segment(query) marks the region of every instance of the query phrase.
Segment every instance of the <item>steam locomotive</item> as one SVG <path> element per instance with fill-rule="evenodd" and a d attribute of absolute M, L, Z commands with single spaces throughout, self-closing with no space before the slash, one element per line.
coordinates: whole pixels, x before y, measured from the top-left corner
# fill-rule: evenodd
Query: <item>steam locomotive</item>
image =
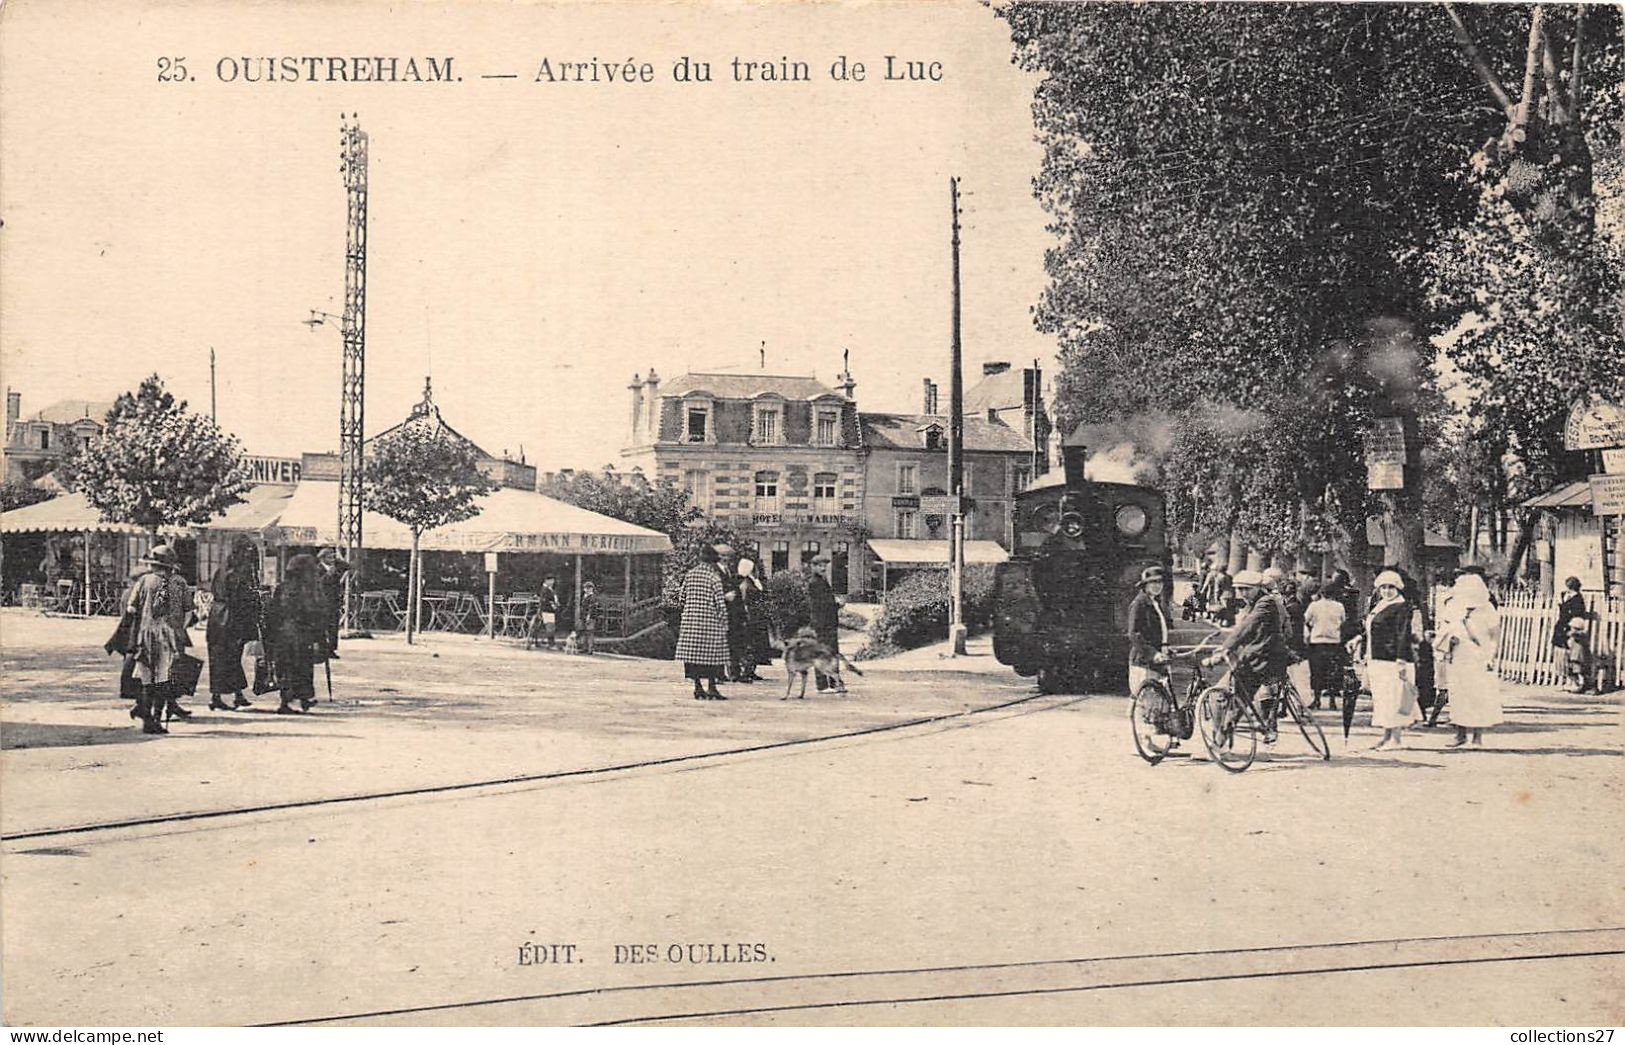
<path fill-rule="evenodd" d="M 1127 678 L 1127 613 L 1143 569 L 1156 565 L 1170 569 L 1164 499 L 1159 490 L 1141 485 L 1090 481 L 1085 478 L 1086 449 L 1075 434 L 1062 449 L 1065 483 L 1029 489 L 1017 495 L 1015 510 L 1015 546 L 1011 560 L 998 566 L 995 581 L 994 651 L 997 659 L 1023 676 L 1037 676 L 1040 691 L 1048 693 L 1086 689 L 1124 690 Z"/>

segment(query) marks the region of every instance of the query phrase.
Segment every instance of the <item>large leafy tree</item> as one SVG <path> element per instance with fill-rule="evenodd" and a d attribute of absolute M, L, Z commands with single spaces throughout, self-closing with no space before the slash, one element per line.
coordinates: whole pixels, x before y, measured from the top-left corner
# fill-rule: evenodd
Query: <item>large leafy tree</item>
<path fill-rule="evenodd" d="M 1625 340 L 1622 336 L 1619 240 L 1599 227 L 1599 208 L 1612 200 L 1617 207 L 1621 167 L 1622 59 L 1620 15 L 1614 6 L 1539 5 L 1443 7 L 1462 57 L 1481 82 L 1481 96 L 1499 111 L 1499 120 L 1460 172 L 1461 182 L 1476 195 L 1472 219 L 1449 229 L 1429 256 L 1428 286 L 1437 306 L 1460 321 L 1448 340 L 1450 357 L 1471 388 L 1471 418 L 1503 451 L 1483 463 L 1482 483 L 1495 488 L 1511 481 L 1503 462 L 1538 486 L 1585 474 L 1585 456 L 1564 451 L 1562 423 L 1574 403 L 1592 394 L 1615 399 L 1625 394 Z M 1526 516 L 1511 570 L 1533 531 Z"/>
<path fill-rule="evenodd" d="M 739 535 L 731 528 L 705 515 L 692 501 L 687 489 L 666 479 L 652 484 L 641 473 L 621 474 L 607 466 L 599 472 L 562 471 L 552 475 L 537 488 L 540 493 L 595 512 L 666 534 L 674 547 L 665 559 L 663 578 L 663 601 L 670 606 L 678 603 L 683 575 L 699 561 L 699 547 L 704 544 L 727 544 L 743 550 Z"/>
<path fill-rule="evenodd" d="M 211 418 L 189 411 L 186 404 L 166 391 L 162 380 L 156 373 L 144 380 L 136 391 L 121 395 L 108 415 L 102 432 L 86 441 L 63 466 L 65 483 L 83 493 L 106 521 L 137 525 L 155 533 L 160 526 L 201 525 L 240 501 L 249 483 L 238 440 L 220 429 Z"/>
<path fill-rule="evenodd" d="M 367 507 L 408 527 L 412 536 L 408 586 L 411 593 L 406 633 L 409 644 L 420 626 L 422 574 L 420 544 L 423 533 L 479 515 L 479 498 L 497 489 L 498 484 L 481 472 L 478 452 L 472 444 L 436 424 L 410 422 L 375 439 L 369 447 L 363 475 Z"/>
<path fill-rule="evenodd" d="M 1037 325 L 1061 341 L 1058 405 L 1063 426 L 1163 411 L 1171 431 L 1158 473 L 1187 532 L 1230 534 L 1237 543 L 1286 550 L 1334 537 L 1361 563 L 1366 516 L 1385 509 L 1403 525 L 1389 528 L 1401 557 L 1421 544 L 1420 482 L 1387 504 L 1366 495 L 1360 436 L 1375 416 L 1400 416 L 1416 458 L 1432 350 L 1424 332 L 1436 322 L 1421 277 L 1437 231 L 1470 213 L 1472 194 L 1447 178 L 1496 118 L 1454 45 L 1450 24 L 1430 8 L 1393 5 L 1061 5 L 1016 3 L 1003 8 L 1023 67 L 1045 74 L 1034 99 L 1034 119 L 1046 156 L 1034 188 L 1052 215 L 1059 241 L 1046 260 L 1053 281 L 1036 310 Z"/>

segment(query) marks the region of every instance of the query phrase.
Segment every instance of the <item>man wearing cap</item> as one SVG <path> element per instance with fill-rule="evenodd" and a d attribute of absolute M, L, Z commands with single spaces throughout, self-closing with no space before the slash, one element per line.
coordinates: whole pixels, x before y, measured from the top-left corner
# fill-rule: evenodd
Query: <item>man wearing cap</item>
<path fill-rule="evenodd" d="M 833 653 L 839 653 L 839 611 L 833 590 L 824 574 L 831 561 L 827 555 L 820 552 L 812 561 L 807 584 L 807 603 L 809 624 L 815 631 L 818 641 Z M 821 692 L 834 688 L 834 681 L 815 669 L 817 689 Z"/>
<path fill-rule="evenodd" d="M 1300 596 L 1298 585 L 1287 577 L 1284 571 L 1276 567 L 1271 567 L 1262 573 L 1266 589 L 1279 604 L 1282 623 L 1283 639 L 1287 654 L 1286 674 L 1301 698 L 1307 700 L 1312 694 L 1312 690 L 1305 633 L 1305 605 Z"/>
<path fill-rule="evenodd" d="M 1129 641 L 1129 689 L 1131 695 L 1154 676 L 1165 677 L 1167 672 L 1168 621 L 1162 606 L 1162 598 L 1166 585 L 1166 573 L 1161 566 L 1151 566 L 1143 571 L 1138 582 L 1139 592 L 1131 602 L 1128 614 L 1127 634 Z"/>
<path fill-rule="evenodd" d="M 318 554 L 318 581 L 325 617 L 323 643 L 326 655 L 332 659 L 338 659 L 338 640 L 344 600 L 345 576 L 350 566 L 330 547 L 323 547 Z"/>
<path fill-rule="evenodd" d="M 1263 738 L 1267 744 L 1275 741 L 1274 718 L 1272 704 L 1279 684 L 1284 678 L 1289 658 L 1283 634 L 1283 612 L 1280 600 L 1266 593 L 1264 575 L 1252 570 L 1241 570 L 1234 577 L 1234 585 L 1240 597 L 1249 604 L 1246 615 L 1216 652 L 1203 662 L 1210 667 L 1218 660 L 1228 659 L 1233 667 L 1233 685 L 1237 697 L 1250 702 L 1258 691 L 1263 690 L 1263 699 L 1256 705 L 1267 730 Z"/>

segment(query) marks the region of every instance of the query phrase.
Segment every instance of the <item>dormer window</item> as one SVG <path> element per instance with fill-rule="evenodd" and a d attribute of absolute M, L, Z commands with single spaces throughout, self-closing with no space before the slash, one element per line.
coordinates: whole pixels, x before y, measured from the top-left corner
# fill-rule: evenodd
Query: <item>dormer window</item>
<path fill-rule="evenodd" d="M 942 427 L 935 425 L 931 425 L 924 430 L 924 445 L 927 450 L 940 450 L 944 448 L 944 433 Z"/>
<path fill-rule="evenodd" d="M 755 408 L 754 441 L 756 445 L 769 446 L 782 445 L 784 432 L 782 404 L 778 402 L 758 403 Z"/>
<path fill-rule="evenodd" d="M 838 410 L 821 408 L 816 411 L 816 426 L 815 433 L 816 445 L 824 447 L 833 447 L 838 445 L 839 421 L 840 415 Z"/>
<path fill-rule="evenodd" d="M 701 444 L 714 442 L 714 431 L 712 423 L 712 403 L 706 399 L 685 400 L 685 424 L 683 438 L 684 442 Z"/>

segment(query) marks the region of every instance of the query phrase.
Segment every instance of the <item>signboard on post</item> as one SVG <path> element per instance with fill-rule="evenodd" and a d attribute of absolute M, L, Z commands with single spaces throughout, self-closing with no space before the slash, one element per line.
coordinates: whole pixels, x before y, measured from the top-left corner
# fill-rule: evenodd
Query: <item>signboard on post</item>
<path fill-rule="evenodd" d="M 1564 438 L 1565 447 L 1570 450 L 1605 449 L 1625 446 L 1625 407 L 1616 404 L 1594 400 L 1578 404 L 1571 410 L 1565 427 Z"/>
<path fill-rule="evenodd" d="M 1614 475 L 1625 475 L 1625 449 L 1603 449 L 1601 453 L 1604 473 Z"/>
<path fill-rule="evenodd" d="M 1365 438 L 1365 456 L 1368 472 L 1368 490 L 1398 490 L 1403 488 L 1406 451 L 1402 419 L 1396 417 L 1377 418 Z"/>
<path fill-rule="evenodd" d="M 1590 481 L 1594 515 L 1599 517 L 1625 515 L 1625 475 L 1592 475 Z"/>
<path fill-rule="evenodd" d="M 949 516 L 954 512 L 954 499 L 952 495 L 922 495 L 919 499 L 919 507 L 921 512 L 927 515 Z"/>

